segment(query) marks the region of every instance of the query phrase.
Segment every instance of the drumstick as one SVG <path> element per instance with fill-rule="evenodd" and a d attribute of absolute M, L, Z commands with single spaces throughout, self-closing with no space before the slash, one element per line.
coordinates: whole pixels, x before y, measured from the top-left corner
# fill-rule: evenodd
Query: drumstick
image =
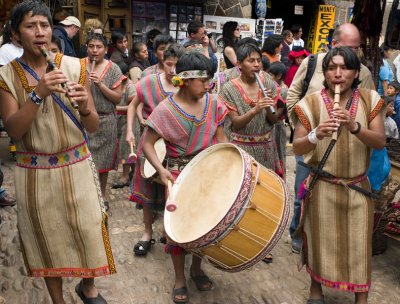
<path fill-rule="evenodd" d="M 334 109 L 338 109 L 339 108 L 340 98 L 340 84 L 336 84 L 335 86 L 334 99 Z M 332 135 L 332 139 L 337 140 L 337 136 L 338 136 L 337 132 L 334 132 Z"/>
<path fill-rule="evenodd" d="M 176 203 L 173 198 L 172 191 L 172 183 L 169 179 L 168 182 L 168 198 L 166 204 L 166 210 L 170 212 L 174 212 L 176 209 L 177 208 Z"/>
<path fill-rule="evenodd" d="M 44 47 L 43 46 L 40 50 L 44 57 L 45 57 L 49 67 L 49 70 L 57 70 L 58 68 L 55 63 L 55 62 L 51 56 L 50 55 L 49 51 Z M 67 91 L 66 95 L 71 104 L 74 109 L 78 110 L 79 108 L 79 107 L 78 103 L 71 98 L 68 94 L 69 88 L 68 83 L 61 83 L 61 87 Z"/>
<path fill-rule="evenodd" d="M 136 162 L 137 156 L 134 152 L 133 149 L 133 141 L 130 141 L 130 149 L 131 153 L 129 155 L 127 160 L 127 164 L 134 164 Z"/>

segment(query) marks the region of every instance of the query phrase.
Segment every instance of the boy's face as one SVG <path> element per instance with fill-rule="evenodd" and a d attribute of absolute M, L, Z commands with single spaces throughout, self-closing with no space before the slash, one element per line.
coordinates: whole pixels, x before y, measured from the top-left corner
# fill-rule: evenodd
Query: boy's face
<path fill-rule="evenodd" d="M 395 103 L 391 102 L 387 105 L 386 113 L 386 117 L 391 116 L 394 112 L 394 104 Z"/>
<path fill-rule="evenodd" d="M 126 37 L 124 37 L 124 38 L 117 41 L 116 44 L 117 49 L 118 49 L 123 53 L 125 53 L 127 49 L 128 45 L 128 41 Z"/>
<path fill-rule="evenodd" d="M 388 84 L 387 92 L 386 92 L 388 96 L 393 96 L 397 94 L 399 92 L 396 92 L 396 90 L 393 86 L 389 85 Z"/>

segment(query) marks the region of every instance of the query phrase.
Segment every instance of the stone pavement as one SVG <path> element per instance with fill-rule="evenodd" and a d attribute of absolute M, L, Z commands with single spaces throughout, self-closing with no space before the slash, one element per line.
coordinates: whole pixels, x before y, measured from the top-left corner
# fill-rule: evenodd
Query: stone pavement
<path fill-rule="evenodd" d="M 173 284 L 173 271 L 170 259 L 163 251 L 163 245 L 157 242 L 146 258 L 135 257 L 132 250 L 134 245 L 142 233 L 142 212 L 127 200 L 128 188 L 110 191 L 110 236 L 118 274 L 96 280 L 96 285 L 110 304 L 172 304 L 171 295 Z M 214 290 L 209 292 L 198 292 L 188 275 L 187 279 L 190 299 L 189 303 L 196 304 L 300 304 L 305 303 L 308 295 L 309 277 L 304 269 L 299 273 L 296 265 L 299 255 L 292 254 L 287 231 L 273 251 L 274 259 L 272 264 L 259 263 L 250 269 L 237 273 L 227 273 L 218 270 L 209 265 L 204 266 L 205 272 L 214 280 L 215 286 Z M 16 228 L 16 207 L 0 208 L 1 222 L 0 229 L 0 304 L 28 304 L 32 303 L 51 304 L 43 279 L 26 277 L 21 255 L 19 251 L 19 240 Z M 373 258 L 372 288 L 368 303 L 379 304 L 400 303 L 400 244 L 393 240 L 389 240 L 387 252 Z M 327 304 L 334 304 L 354 303 L 352 294 L 324 288 Z M 73 290 L 79 279 L 66 278 L 64 282 L 64 295 L 67 303 L 82 303 Z M 5 188 L 14 195 L 12 176 L 13 172 L 13 163 L 9 158 L 3 167 L 5 175 Z M 292 203 L 294 174 L 294 159 L 289 150 L 288 155 L 288 187 Z M 162 217 L 155 222 L 155 238 L 160 239 L 162 228 Z M 110 173 L 110 185 L 117 177 L 117 173 Z M 187 256 L 186 273 L 189 274 L 189 256 Z M 3 147 L 1 152 L 3 161 L 6 156 Z"/>

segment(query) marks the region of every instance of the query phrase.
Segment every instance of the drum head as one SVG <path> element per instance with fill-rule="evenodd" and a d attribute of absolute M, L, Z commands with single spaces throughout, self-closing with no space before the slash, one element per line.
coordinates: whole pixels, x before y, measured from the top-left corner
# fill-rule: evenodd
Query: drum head
<path fill-rule="evenodd" d="M 157 156 L 161 163 L 164 161 L 166 154 L 166 146 L 164 141 L 163 138 L 159 138 L 155 143 L 154 146 Z M 157 171 L 156 170 L 146 158 L 143 165 L 142 176 L 145 178 L 149 178 L 155 175 Z"/>
<path fill-rule="evenodd" d="M 177 209 L 173 212 L 166 211 L 164 216 L 165 228 L 167 233 L 171 239 L 178 243 L 185 243 L 193 241 L 201 237 L 214 228 L 225 216 L 235 200 L 241 187 L 244 174 L 244 166 L 242 156 L 237 148 L 231 144 L 217 144 L 203 151 L 194 158 L 183 170 L 176 181 L 173 187 L 174 200 L 176 201 Z"/>

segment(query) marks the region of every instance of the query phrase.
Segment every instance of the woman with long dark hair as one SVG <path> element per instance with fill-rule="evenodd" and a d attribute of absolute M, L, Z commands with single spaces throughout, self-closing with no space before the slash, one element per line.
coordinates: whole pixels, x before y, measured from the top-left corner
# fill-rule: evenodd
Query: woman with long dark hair
<path fill-rule="evenodd" d="M 237 42 L 240 38 L 240 30 L 239 25 L 237 22 L 233 21 L 229 21 L 224 24 L 223 29 L 223 34 L 222 32 L 224 47 L 223 54 L 227 69 L 229 69 L 237 65 L 237 61 L 236 52 Z"/>

